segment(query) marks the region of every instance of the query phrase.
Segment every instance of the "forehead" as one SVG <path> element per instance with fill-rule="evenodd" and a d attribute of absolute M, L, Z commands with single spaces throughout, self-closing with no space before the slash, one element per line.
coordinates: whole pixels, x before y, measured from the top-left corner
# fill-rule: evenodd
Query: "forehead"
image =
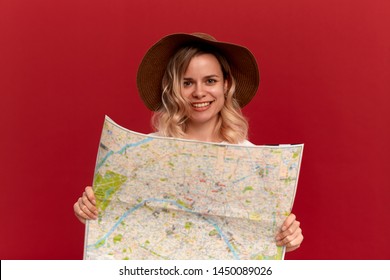
<path fill-rule="evenodd" d="M 187 67 L 185 71 L 184 70 L 184 74 L 195 73 L 206 73 L 210 72 L 210 74 L 220 74 L 222 73 L 222 69 L 220 64 L 218 60 L 213 54 L 205 53 L 203 54 L 199 54 L 191 58 Z"/>

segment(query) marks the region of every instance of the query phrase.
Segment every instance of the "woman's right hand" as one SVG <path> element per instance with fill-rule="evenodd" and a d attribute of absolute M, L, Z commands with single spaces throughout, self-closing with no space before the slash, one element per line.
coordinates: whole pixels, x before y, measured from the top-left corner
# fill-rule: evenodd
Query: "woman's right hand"
<path fill-rule="evenodd" d="M 96 206 L 96 201 L 94 193 L 92 187 L 88 186 L 85 190 L 82 195 L 77 201 L 74 205 L 74 212 L 76 216 L 81 222 L 85 224 L 86 220 L 95 219 L 98 217 L 98 212 Z"/>

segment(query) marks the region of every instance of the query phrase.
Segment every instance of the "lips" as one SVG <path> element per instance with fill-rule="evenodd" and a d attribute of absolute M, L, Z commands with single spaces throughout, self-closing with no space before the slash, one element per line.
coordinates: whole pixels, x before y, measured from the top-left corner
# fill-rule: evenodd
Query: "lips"
<path fill-rule="evenodd" d="M 199 109 L 204 108 L 209 106 L 213 101 L 209 101 L 207 102 L 203 102 L 191 103 L 192 107 Z"/>

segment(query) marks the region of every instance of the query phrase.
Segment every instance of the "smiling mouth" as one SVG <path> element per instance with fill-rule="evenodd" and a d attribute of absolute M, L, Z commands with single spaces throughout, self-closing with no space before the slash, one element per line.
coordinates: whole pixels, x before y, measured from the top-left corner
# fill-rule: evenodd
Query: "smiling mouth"
<path fill-rule="evenodd" d="M 191 107 L 198 108 L 203 108 L 208 106 L 214 101 L 208 101 L 210 102 L 195 103 L 190 104 L 193 106 Z"/>

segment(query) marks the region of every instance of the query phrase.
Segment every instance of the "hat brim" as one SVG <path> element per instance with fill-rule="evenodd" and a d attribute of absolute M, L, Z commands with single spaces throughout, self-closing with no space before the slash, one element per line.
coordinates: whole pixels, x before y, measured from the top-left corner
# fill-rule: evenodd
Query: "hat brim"
<path fill-rule="evenodd" d="M 225 42 L 214 41 L 201 38 L 195 35 L 178 33 L 165 36 L 150 48 L 145 55 L 138 69 L 137 78 L 137 85 L 140 96 L 147 108 L 153 111 L 157 110 L 162 106 L 161 93 L 161 83 L 169 61 L 174 54 L 182 47 L 194 43 L 200 43 L 212 46 L 223 54 L 227 59 L 231 69 L 232 74 L 236 81 L 236 88 L 235 97 L 241 108 L 249 103 L 256 93 L 260 82 L 258 66 L 254 55 L 246 48 L 242 46 Z"/>

